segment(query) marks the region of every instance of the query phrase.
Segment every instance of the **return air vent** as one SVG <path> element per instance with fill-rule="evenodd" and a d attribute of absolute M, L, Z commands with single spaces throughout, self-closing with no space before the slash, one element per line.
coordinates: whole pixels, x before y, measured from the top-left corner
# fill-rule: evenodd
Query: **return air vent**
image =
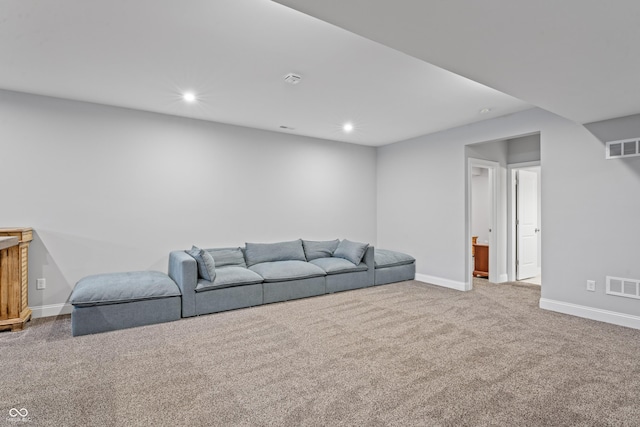
<path fill-rule="evenodd" d="M 640 299 L 640 280 L 622 278 L 606 276 L 606 294 L 619 296 L 637 299 Z"/>
<path fill-rule="evenodd" d="M 610 141 L 606 142 L 606 159 L 614 159 L 628 157 L 640 156 L 640 138 L 633 138 L 635 139 L 630 139 L 614 141 Z"/>

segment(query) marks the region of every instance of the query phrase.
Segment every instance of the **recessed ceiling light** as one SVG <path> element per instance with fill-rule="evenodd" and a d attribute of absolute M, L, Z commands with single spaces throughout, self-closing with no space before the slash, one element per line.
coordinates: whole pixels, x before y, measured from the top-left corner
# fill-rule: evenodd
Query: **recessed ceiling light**
<path fill-rule="evenodd" d="M 345 123 L 343 126 L 343 128 L 344 132 L 349 133 L 353 131 L 354 127 L 352 123 Z"/>
<path fill-rule="evenodd" d="M 480 115 L 481 114 L 486 114 L 490 112 L 491 112 L 491 108 L 488 108 L 486 107 L 479 110 Z"/>
<path fill-rule="evenodd" d="M 192 92 L 185 92 L 183 95 L 183 100 L 187 102 L 194 102 L 196 99 L 196 95 Z"/>

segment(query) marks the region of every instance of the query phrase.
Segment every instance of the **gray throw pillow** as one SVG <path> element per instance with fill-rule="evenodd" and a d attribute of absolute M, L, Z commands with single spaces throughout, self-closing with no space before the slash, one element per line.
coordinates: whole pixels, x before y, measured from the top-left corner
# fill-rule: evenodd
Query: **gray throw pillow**
<path fill-rule="evenodd" d="M 242 249 L 238 247 L 239 248 L 229 248 L 207 249 L 206 251 L 214 258 L 217 268 L 232 266 L 241 267 L 246 268 L 247 267 Z"/>
<path fill-rule="evenodd" d="M 353 242 L 346 239 L 343 239 L 339 244 L 333 254 L 334 257 L 342 258 L 347 260 L 351 262 L 356 265 L 360 263 L 369 245 L 368 243 Z"/>
<path fill-rule="evenodd" d="M 250 266 L 260 263 L 266 262 L 283 261 L 293 260 L 306 261 L 301 239 L 293 241 L 273 243 L 246 243 L 245 250 L 245 254 L 247 265 Z"/>
<path fill-rule="evenodd" d="M 195 246 L 193 246 L 191 250 L 185 251 L 186 253 L 190 255 L 196 260 L 198 268 L 199 276 L 204 279 L 213 282 L 216 276 L 216 270 L 215 272 L 216 265 L 214 259 L 210 253 Z"/>
<path fill-rule="evenodd" d="M 320 258 L 327 258 L 331 257 L 338 246 L 341 240 L 337 239 L 336 240 L 326 241 L 312 241 L 304 240 L 302 241 L 305 254 L 307 261 Z"/>

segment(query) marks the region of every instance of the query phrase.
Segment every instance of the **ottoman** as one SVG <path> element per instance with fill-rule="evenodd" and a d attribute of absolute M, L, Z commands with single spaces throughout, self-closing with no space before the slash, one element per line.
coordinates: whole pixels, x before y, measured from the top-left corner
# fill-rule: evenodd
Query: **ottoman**
<path fill-rule="evenodd" d="M 407 254 L 400 252 L 375 248 L 374 256 L 375 264 L 375 285 L 379 285 L 415 279 L 415 258 Z"/>
<path fill-rule="evenodd" d="M 72 315 L 72 335 L 76 336 L 116 330 L 177 320 L 181 318 L 181 292 L 173 280 L 163 273 L 155 271 L 142 271 L 138 272 L 111 273 L 89 276 L 82 279 L 77 283 L 70 297 L 70 302 L 73 306 Z"/>

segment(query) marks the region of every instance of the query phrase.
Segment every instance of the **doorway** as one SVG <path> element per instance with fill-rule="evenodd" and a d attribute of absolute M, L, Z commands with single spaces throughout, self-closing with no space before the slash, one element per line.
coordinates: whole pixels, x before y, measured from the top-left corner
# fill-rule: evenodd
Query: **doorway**
<path fill-rule="evenodd" d="M 469 158 L 467 175 L 468 179 L 467 221 L 468 273 L 466 289 L 471 291 L 474 277 L 478 275 L 487 277 L 489 281 L 498 282 L 498 270 L 497 231 L 499 187 L 499 174 L 500 166 L 498 162 Z"/>
<path fill-rule="evenodd" d="M 509 221 L 508 277 L 510 281 L 521 281 L 541 285 L 542 238 L 541 215 L 541 171 L 540 162 L 529 162 L 518 164 L 510 165 L 508 174 L 510 182 Z"/>

